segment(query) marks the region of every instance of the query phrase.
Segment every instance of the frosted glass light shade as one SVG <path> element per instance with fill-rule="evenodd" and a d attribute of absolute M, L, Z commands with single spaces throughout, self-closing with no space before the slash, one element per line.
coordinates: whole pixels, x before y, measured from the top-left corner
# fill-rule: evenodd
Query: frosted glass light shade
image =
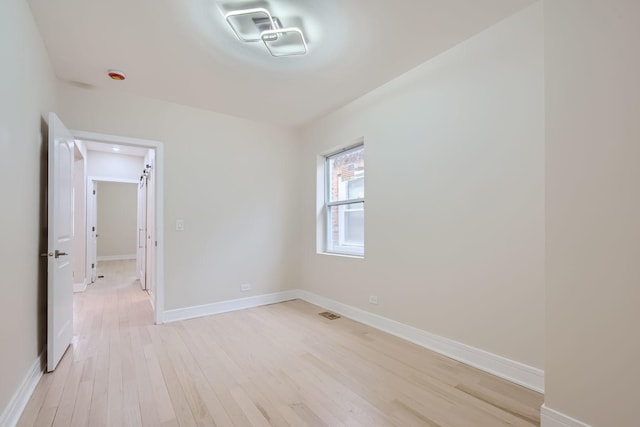
<path fill-rule="evenodd" d="M 272 56 L 277 57 L 283 56 L 302 55 L 306 54 L 308 49 L 303 33 L 299 28 L 293 27 L 286 28 L 263 31 L 261 34 L 261 39 Z"/>
<path fill-rule="evenodd" d="M 238 39 L 244 42 L 257 42 L 262 40 L 261 33 L 254 23 L 254 18 L 259 19 L 268 19 L 271 23 L 271 28 L 275 28 L 275 24 L 273 18 L 268 10 L 263 8 L 254 8 L 252 9 L 248 9 L 229 12 L 225 16 L 226 21 Z"/>

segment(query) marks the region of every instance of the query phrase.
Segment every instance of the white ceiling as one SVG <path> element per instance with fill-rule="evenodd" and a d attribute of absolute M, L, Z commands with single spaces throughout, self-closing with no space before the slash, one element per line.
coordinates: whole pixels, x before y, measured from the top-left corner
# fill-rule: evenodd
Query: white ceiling
<path fill-rule="evenodd" d="M 535 0 L 181 0 L 28 0 L 58 76 L 61 80 L 147 96 L 236 116 L 286 125 L 297 126 L 319 117 L 368 92 L 534 2 Z M 272 58 L 260 43 L 246 44 L 239 42 L 226 24 L 222 11 L 264 6 L 286 26 L 300 25 L 308 39 L 309 53 L 304 56 Z M 109 80 L 105 73 L 111 68 L 123 70 L 128 78 L 121 82 Z"/>

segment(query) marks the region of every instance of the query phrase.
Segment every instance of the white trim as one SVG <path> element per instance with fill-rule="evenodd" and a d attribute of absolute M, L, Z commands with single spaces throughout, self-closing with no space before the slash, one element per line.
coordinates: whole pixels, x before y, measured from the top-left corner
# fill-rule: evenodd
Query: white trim
<path fill-rule="evenodd" d="M 155 220 L 156 236 L 155 283 L 156 287 L 152 290 L 156 300 L 153 302 L 156 325 L 162 323 L 164 307 L 164 244 L 164 149 L 162 144 L 158 144 L 155 150 L 154 165 L 156 171 L 155 178 L 155 206 L 156 222 Z"/>
<path fill-rule="evenodd" d="M 304 290 L 297 289 L 287 291 L 213 303 L 209 304 L 164 311 L 163 322 L 171 322 L 211 315 L 244 309 L 296 299 L 300 299 L 396 336 L 466 364 L 538 392 L 544 393 L 544 371 L 504 357 L 395 321 L 318 295 Z M 583 427 L 582 423 L 575 426 Z"/>
<path fill-rule="evenodd" d="M 97 261 L 109 261 L 128 260 L 135 260 L 137 255 L 133 254 L 129 254 L 127 255 L 119 255 L 101 256 L 97 256 Z"/>
<path fill-rule="evenodd" d="M 321 255 L 332 256 L 346 258 L 358 259 L 363 260 L 365 259 L 363 255 L 356 255 L 343 253 L 335 252 L 319 252 L 316 254 Z"/>
<path fill-rule="evenodd" d="M 139 179 L 117 178 L 110 177 L 92 176 L 88 176 L 88 181 L 108 182 L 115 183 L 122 183 L 139 184 L 140 180 Z M 114 153 L 114 154 L 119 155 L 121 154 Z"/>
<path fill-rule="evenodd" d="M 354 139 L 351 143 L 335 146 L 331 148 L 320 153 L 320 157 L 326 158 L 331 156 L 337 154 L 351 150 L 361 145 L 365 145 L 365 139 L 364 135 Z"/>
<path fill-rule="evenodd" d="M 178 321 L 239 310 L 297 299 L 301 299 L 308 302 L 401 338 L 456 360 L 536 391 L 544 393 L 544 371 L 428 332 L 304 290 L 296 289 L 267 294 L 166 311 L 160 313 L 160 320 L 155 323 Z M 15 425 L 19 419 L 43 373 L 44 351 L 32 366 L 29 372 L 0 417 L 0 427 L 10 427 Z M 592 427 L 587 424 L 570 417 L 550 408 L 543 404 L 541 408 L 541 427 Z"/>
<path fill-rule="evenodd" d="M 348 199 L 331 202 L 326 202 L 326 206 L 328 207 L 332 207 L 346 205 L 353 204 L 362 203 L 366 202 L 364 198 L 357 198 L 353 199 Z M 353 181 L 349 181 L 347 182 L 351 182 Z"/>
<path fill-rule="evenodd" d="M 591 427 L 590 425 L 550 408 L 544 404 L 541 407 L 541 427 Z"/>
<path fill-rule="evenodd" d="M 354 258 L 365 258 L 361 255 L 332 253 L 327 252 L 328 232 L 328 228 L 326 222 L 326 209 L 325 202 L 327 198 L 328 187 L 327 182 L 326 166 L 327 158 L 333 155 L 348 151 L 360 146 L 364 146 L 365 142 L 364 135 L 347 144 L 333 147 L 319 154 L 316 160 L 316 253 L 320 254 L 339 255 L 350 256 Z"/>
<path fill-rule="evenodd" d="M 35 360 L 24 379 L 14 394 L 6 407 L 0 417 L 0 427 L 12 427 L 16 425 L 20 418 L 39 381 L 43 375 L 45 362 L 44 355 L 44 349 L 36 360 Z"/>
<path fill-rule="evenodd" d="M 512 382 L 542 393 L 544 392 L 544 371 L 498 355 L 466 345 L 384 317 L 332 300 L 304 290 L 298 290 L 297 295 L 301 299 L 375 328 L 399 337 L 461 362 L 477 368 Z"/>
<path fill-rule="evenodd" d="M 157 144 L 160 144 L 159 141 L 137 138 L 112 135 L 99 133 L 76 130 L 69 130 L 76 139 L 87 140 L 105 143 L 132 146 L 136 146 L 156 148 Z"/>
<path fill-rule="evenodd" d="M 87 287 L 89 282 L 89 278 L 85 278 L 83 282 L 78 283 L 74 283 L 73 293 L 83 292 L 85 291 Z"/>
<path fill-rule="evenodd" d="M 155 160 L 154 167 L 156 172 L 155 195 L 155 231 L 157 246 L 156 244 L 155 275 L 155 288 L 153 294 L 154 320 L 157 325 L 163 322 L 164 302 L 164 148 L 162 143 L 158 141 L 136 138 L 126 137 L 83 131 L 71 130 L 72 135 L 77 139 L 123 145 L 130 145 L 142 147 L 155 150 Z"/>
<path fill-rule="evenodd" d="M 238 299 L 224 301 L 203 305 L 164 311 L 163 322 L 172 322 L 239 310 L 297 299 L 298 297 L 296 290 L 293 290 L 261 295 Z"/>

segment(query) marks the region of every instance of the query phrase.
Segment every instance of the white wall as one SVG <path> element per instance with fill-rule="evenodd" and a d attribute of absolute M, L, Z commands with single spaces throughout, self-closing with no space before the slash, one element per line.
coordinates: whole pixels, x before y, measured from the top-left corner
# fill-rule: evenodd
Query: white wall
<path fill-rule="evenodd" d="M 137 246 L 137 200 L 138 184 L 132 183 L 110 182 L 99 182 L 97 186 L 97 231 L 99 235 L 97 242 L 97 259 L 135 258 Z"/>
<path fill-rule="evenodd" d="M 306 290 L 538 368 L 544 367 L 544 128 L 543 24 L 541 4 L 536 4 L 422 65 L 303 130 L 303 144 L 300 176 L 302 180 L 301 283 Z M 364 136 L 366 165 L 365 259 L 356 259 L 316 254 L 316 156 L 336 146 L 353 142 Z M 379 306 L 368 305 L 368 295 L 378 295 Z"/>
<path fill-rule="evenodd" d="M 87 176 L 92 177 L 127 180 L 139 180 L 144 168 L 144 157 L 125 155 L 89 150 L 87 158 Z"/>
<path fill-rule="evenodd" d="M 287 289 L 298 285 L 290 272 L 291 254 L 297 247 L 293 238 L 293 219 L 298 214 L 295 203 L 295 168 L 296 160 L 292 133 L 281 128 L 169 103 L 107 91 L 84 89 L 62 83 L 59 88 L 59 114 L 69 128 L 81 130 L 156 140 L 164 144 L 165 161 L 164 165 L 165 247 L 164 260 L 166 309 L 174 309 Z M 254 291 L 243 294 L 239 291 L 241 283 L 251 283 Z M 179 218 L 185 220 L 185 231 L 175 231 L 175 221 Z"/>
<path fill-rule="evenodd" d="M 545 2 L 547 144 L 546 148 L 547 184 L 547 227 L 546 406 L 594 426 L 638 426 L 638 404 L 640 400 L 640 223 L 640 52 L 638 45 L 640 38 L 640 2 L 633 0 L 554 0 Z"/>
<path fill-rule="evenodd" d="M 299 146 L 294 134 L 279 128 L 163 102 L 60 84 L 59 114 L 70 128 L 160 140 L 165 143 L 166 268 L 167 308 L 185 307 L 244 296 L 238 292 L 238 283 L 252 282 L 255 294 L 301 286 L 311 291 L 540 368 L 546 343 L 546 406 L 595 426 L 634 425 L 640 372 L 636 365 L 640 355 L 636 326 L 640 324 L 638 271 L 640 128 L 638 124 L 640 60 L 638 50 L 640 4 L 631 0 L 556 0 L 545 2 L 546 97 L 543 101 L 541 9 L 539 4 L 499 24 L 303 130 Z M 46 306 L 42 260 L 44 160 L 41 131 L 46 112 L 54 109 L 55 77 L 27 5 L 23 0 L 7 0 L 0 3 L 0 177 L 3 205 L 0 214 L 4 242 L 1 249 L 0 343 L 13 343 L 10 351 L 0 352 L 0 412 L 6 407 L 44 346 Z M 317 153 L 364 136 L 367 146 L 367 254 L 364 260 L 315 254 L 315 165 Z M 547 117 L 546 170 L 547 222 L 544 226 L 543 102 Z M 543 340 L 545 237 L 547 246 L 546 336 Z M 174 219 L 185 218 L 187 230 L 180 233 L 173 230 Z M 369 294 L 379 295 L 380 306 L 365 304 Z"/>
<path fill-rule="evenodd" d="M 46 161 L 42 131 L 46 132 L 47 113 L 53 109 L 55 90 L 54 74 L 42 41 L 26 2 L 22 0 L 3 0 L 0 4 L 0 104 L 0 199 L 2 203 L 0 218 L 2 241 L 0 248 L 0 270 L 2 274 L 0 281 L 0 346 L 0 418 L 37 358 L 45 343 L 46 295 L 46 258 L 39 259 L 39 251 L 46 251 L 45 207 Z"/>

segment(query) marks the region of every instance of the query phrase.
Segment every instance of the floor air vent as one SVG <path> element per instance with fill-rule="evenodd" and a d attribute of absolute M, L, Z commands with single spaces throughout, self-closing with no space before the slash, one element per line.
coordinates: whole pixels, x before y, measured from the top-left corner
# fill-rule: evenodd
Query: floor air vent
<path fill-rule="evenodd" d="M 340 319 L 340 316 L 333 313 L 326 311 L 328 312 L 322 312 L 318 314 L 330 320 Z"/>

